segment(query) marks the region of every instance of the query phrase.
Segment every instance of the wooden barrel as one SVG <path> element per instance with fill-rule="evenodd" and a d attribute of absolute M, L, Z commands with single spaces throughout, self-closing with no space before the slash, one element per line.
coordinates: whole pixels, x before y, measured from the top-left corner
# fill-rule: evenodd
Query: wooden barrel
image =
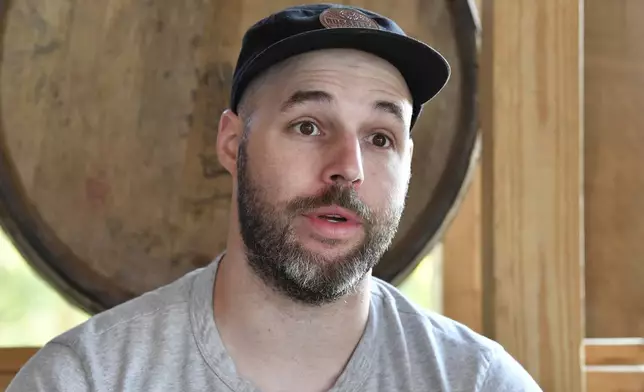
<path fill-rule="evenodd" d="M 1 6 L 2 33 L 0 57 L 0 222 L 29 263 L 63 295 L 90 313 L 101 311 L 167 283 L 193 269 L 207 264 L 225 245 L 231 193 L 231 178 L 218 164 L 215 147 L 219 115 L 227 106 L 232 73 L 243 33 L 255 21 L 283 7 L 301 3 L 297 0 L 196 0 L 184 1 L 110 0 L 83 2 L 33 0 L 3 2 Z M 410 0 L 402 3 L 391 0 L 347 1 L 393 17 L 410 34 L 434 45 L 451 63 L 454 75 L 442 93 L 426 107 L 414 132 L 415 154 L 408 206 L 393 245 L 374 272 L 376 276 L 397 284 L 434 245 L 457 204 L 469 172 L 477 144 L 475 110 L 477 30 L 467 0 Z"/>

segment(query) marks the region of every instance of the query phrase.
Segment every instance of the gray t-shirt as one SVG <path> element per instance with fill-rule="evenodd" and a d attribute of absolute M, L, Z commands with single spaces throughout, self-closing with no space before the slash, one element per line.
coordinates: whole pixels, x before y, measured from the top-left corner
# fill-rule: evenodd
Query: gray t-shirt
<path fill-rule="evenodd" d="M 172 283 L 95 316 L 86 322 L 52 340 L 27 362 L 10 385 L 7 392 L 68 391 L 179 391 L 188 392 L 216 391 L 257 392 L 255 388 L 236 374 L 234 363 L 225 350 L 213 318 L 212 290 L 219 258 L 207 267 L 192 272 Z M 524 369 L 498 344 L 445 317 L 422 310 L 407 299 L 393 286 L 373 277 L 370 314 L 365 331 L 353 355 L 332 391 L 420 391 L 465 392 L 542 391 Z"/>

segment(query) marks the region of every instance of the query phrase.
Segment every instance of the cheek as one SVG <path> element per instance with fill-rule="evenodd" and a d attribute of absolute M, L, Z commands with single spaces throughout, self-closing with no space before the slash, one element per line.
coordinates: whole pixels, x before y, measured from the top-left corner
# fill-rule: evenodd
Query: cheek
<path fill-rule="evenodd" d="M 365 169 L 365 182 L 362 189 L 363 200 L 376 209 L 389 208 L 393 205 L 399 205 L 403 203 L 407 192 L 408 184 L 410 173 L 408 165 L 403 161 L 385 163 L 377 162 L 373 164 L 369 164 Z"/>
<path fill-rule="evenodd" d="M 251 166 L 256 179 L 261 185 L 266 197 L 276 203 L 287 202 L 298 196 L 309 196 L 317 191 L 314 185 L 314 163 L 309 159 L 304 159 L 305 155 L 292 148 L 286 148 L 268 143 L 258 143 L 253 156 L 257 157 Z"/>

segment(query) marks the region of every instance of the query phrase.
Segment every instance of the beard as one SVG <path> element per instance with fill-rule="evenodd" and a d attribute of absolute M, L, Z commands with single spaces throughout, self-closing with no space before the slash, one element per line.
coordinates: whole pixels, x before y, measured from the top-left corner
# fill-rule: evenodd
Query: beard
<path fill-rule="evenodd" d="M 344 296 L 352 294 L 366 275 L 378 262 L 390 245 L 396 233 L 404 207 L 404 199 L 396 203 L 392 201 L 390 207 L 384 210 L 371 210 L 360 199 L 352 187 L 338 184 L 327 187 L 320 193 L 312 196 L 298 197 L 286 202 L 272 204 L 266 197 L 267 193 L 250 174 L 246 149 L 247 139 L 243 138 L 240 144 L 237 165 L 238 194 L 237 202 L 240 230 L 248 263 L 256 275 L 269 287 L 294 301 L 311 306 L 318 306 L 336 301 Z M 332 204 L 352 211 L 361 219 L 364 236 L 362 241 L 343 254 L 334 256 L 306 249 L 297 239 L 292 223 L 297 218 L 314 209 Z M 339 244 L 341 240 L 320 240 L 328 246 Z"/>

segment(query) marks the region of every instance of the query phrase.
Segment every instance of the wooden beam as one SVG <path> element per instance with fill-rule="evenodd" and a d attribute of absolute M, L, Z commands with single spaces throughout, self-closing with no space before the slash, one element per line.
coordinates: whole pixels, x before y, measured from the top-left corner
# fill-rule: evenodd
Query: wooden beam
<path fill-rule="evenodd" d="M 15 348 L 0 348 L 0 390 L 5 390 L 15 375 L 28 360 L 37 352 L 39 348 L 31 347 L 17 347 Z"/>
<path fill-rule="evenodd" d="M 445 316 L 462 323 L 480 334 L 483 330 L 482 305 L 481 208 L 481 183 L 480 140 L 479 138 L 474 159 L 476 161 L 470 182 L 462 202 L 442 241 L 443 290 L 442 301 L 442 312 Z M 480 35 L 480 24 L 481 0 L 468 0 L 477 30 Z"/>
<path fill-rule="evenodd" d="M 644 367 L 644 338 L 621 338 L 619 339 L 585 339 L 585 345 L 586 365 L 593 366 L 620 366 L 627 365 Z"/>
<path fill-rule="evenodd" d="M 481 174 L 480 165 L 477 165 L 474 171 L 472 181 L 457 214 L 445 234 L 443 241 L 443 314 L 448 317 L 466 325 L 475 331 L 482 333 L 482 306 L 481 227 Z"/>
<path fill-rule="evenodd" d="M 484 333 L 502 344 L 533 376 L 546 392 L 576 392 L 585 390 L 581 351 L 584 334 L 583 294 L 582 123 L 582 0 L 483 0 L 482 20 L 481 109 L 483 144 L 483 241 Z"/>
<path fill-rule="evenodd" d="M 40 348 L 21 347 L 19 348 L 0 348 L 0 373 L 16 373 Z"/>
<path fill-rule="evenodd" d="M 644 392 L 644 338 L 592 338 L 585 340 L 586 365 L 585 369 L 587 382 L 588 392 Z"/>
<path fill-rule="evenodd" d="M 595 367 L 587 368 L 586 372 L 587 388 L 587 392 L 640 392 L 644 391 L 644 367 L 623 366 L 610 367 L 606 366 Z"/>

